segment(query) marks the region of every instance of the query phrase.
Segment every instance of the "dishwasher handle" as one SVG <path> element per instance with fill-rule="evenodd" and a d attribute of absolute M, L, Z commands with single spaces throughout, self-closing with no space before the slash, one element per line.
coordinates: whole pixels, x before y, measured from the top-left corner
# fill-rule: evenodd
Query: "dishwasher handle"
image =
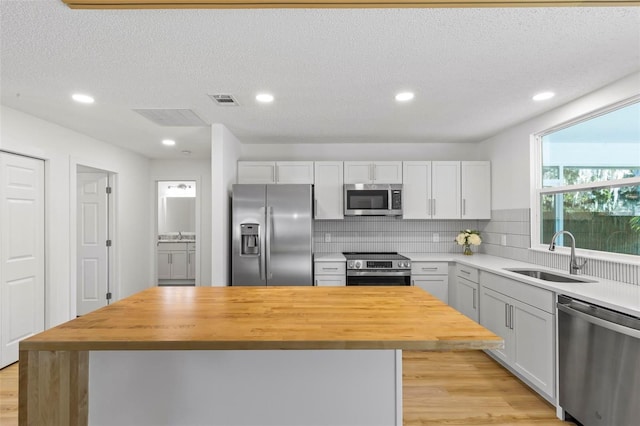
<path fill-rule="evenodd" d="M 558 302 L 557 305 L 558 310 L 579 318 L 593 324 L 610 330 L 619 333 L 638 339 L 640 339 L 640 330 L 613 322 L 582 312 L 571 307 L 564 303 Z M 636 321 L 640 322 L 640 320 Z"/>

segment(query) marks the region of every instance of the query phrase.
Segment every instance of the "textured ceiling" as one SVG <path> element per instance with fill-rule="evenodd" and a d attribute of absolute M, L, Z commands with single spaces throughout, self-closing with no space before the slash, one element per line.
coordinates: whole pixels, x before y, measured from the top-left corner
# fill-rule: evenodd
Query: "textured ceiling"
<path fill-rule="evenodd" d="M 207 123 L 224 123 L 243 143 L 366 142 L 473 142 L 574 99 L 640 69 L 640 8 L 381 9 L 153 10 L 71 10 L 58 0 L 18 1 L 1 0 L 1 103 L 153 158 L 179 158 L 181 150 L 192 150 L 192 157 L 204 157 L 210 154 L 210 127 L 164 127 L 147 120 L 132 109 L 191 109 Z M 208 94 L 232 94 L 241 106 L 227 107 L 216 105 Z M 71 101 L 70 94 L 77 91 L 93 94 L 97 103 L 86 107 Z M 413 90 L 417 97 L 407 104 L 397 104 L 392 98 L 398 90 Z M 259 105 L 253 99 L 258 91 L 270 91 L 277 98 L 272 105 Z M 558 96 L 542 104 L 531 101 L 531 95 L 543 90 L 554 90 Z M 176 138 L 177 146 L 170 149 L 160 145 L 161 138 Z"/>

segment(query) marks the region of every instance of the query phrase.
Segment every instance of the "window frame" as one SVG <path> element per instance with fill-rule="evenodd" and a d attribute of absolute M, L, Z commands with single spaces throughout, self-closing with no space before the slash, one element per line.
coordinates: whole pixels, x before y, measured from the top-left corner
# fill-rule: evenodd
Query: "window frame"
<path fill-rule="evenodd" d="M 530 163 L 531 167 L 530 174 L 530 196 L 531 218 L 530 228 L 531 236 L 531 250 L 548 252 L 548 245 L 541 241 L 540 231 L 541 205 L 540 200 L 543 194 L 553 194 L 600 188 L 609 188 L 640 185 L 640 177 L 613 180 L 544 188 L 542 186 L 543 165 L 542 160 L 542 141 L 543 137 L 555 132 L 598 117 L 633 104 L 640 102 L 640 94 L 603 107 L 584 114 L 540 132 L 535 133 L 530 135 Z M 604 259 L 628 263 L 638 261 L 639 255 L 617 253 L 579 248 L 582 257 Z M 556 252 L 564 254 L 570 254 L 570 247 L 557 246 Z"/>

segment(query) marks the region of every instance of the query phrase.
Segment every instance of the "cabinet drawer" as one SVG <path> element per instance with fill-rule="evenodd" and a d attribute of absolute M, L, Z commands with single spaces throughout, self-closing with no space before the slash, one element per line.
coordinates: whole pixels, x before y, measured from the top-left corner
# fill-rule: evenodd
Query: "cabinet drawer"
<path fill-rule="evenodd" d="M 321 275 L 316 277 L 314 282 L 316 286 L 346 286 L 346 277 L 343 275 Z"/>
<path fill-rule="evenodd" d="M 317 275 L 346 275 L 346 262 L 315 262 L 314 269 L 314 273 Z"/>
<path fill-rule="evenodd" d="M 478 269 L 464 265 L 457 264 L 456 269 L 456 276 L 464 278 L 473 282 L 478 283 L 479 281 L 479 276 Z"/>
<path fill-rule="evenodd" d="M 554 301 L 553 292 L 531 285 L 497 275 L 489 273 L 483 271 L 482 276 L 482 286 L 502 294 L 510 297 L 523 303 L 537 308 L 552 314 L 554 314 Z"/>
<path fill-rule="evenodd" d="M 412 262 L 411 271 L 411 275 L 448 275 L 448 262 Z"/>
<path fill-rule="evenodd" d="M 159 243 L 157 247 L 158 251 L 174 251 L 187 250 L 187 243 L 174 242 L 168 243 L 161 243 L 163 242 Z"/>

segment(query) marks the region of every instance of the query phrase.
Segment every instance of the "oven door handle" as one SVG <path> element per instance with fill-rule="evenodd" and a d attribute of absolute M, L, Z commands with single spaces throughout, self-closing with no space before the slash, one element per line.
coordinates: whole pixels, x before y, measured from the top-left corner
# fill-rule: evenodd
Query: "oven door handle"
<path fill-rule="evenodd" d="M 411 275 L 410 271 L 364 271 L 348 270 L 346 275 L 356 277 L 390 277 L 409 276 Z"/>

